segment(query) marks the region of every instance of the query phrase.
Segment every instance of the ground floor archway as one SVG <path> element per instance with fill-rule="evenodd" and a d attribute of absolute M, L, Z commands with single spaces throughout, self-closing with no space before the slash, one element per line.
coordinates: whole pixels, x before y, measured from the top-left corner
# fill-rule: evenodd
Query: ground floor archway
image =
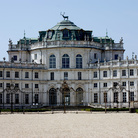
<path fill-rule="evenodd" d="M 70 105 L 70 90 L 68 89 L 64 90 L 63 89 L 62 98 L 62 102 L 63 106 L 65 101 L 65 105 L 68 105 L 66 106 Z"/>
<path fill-rule="evenodd" d="M 80 87 L 76 89 L 76 105 L 83 105 L 83 89 Z"/>
<path fill-rule="evenodd" d="M 49 91 L 49 105 L 57 105 L 57 92 L 55 88 L 51 88 Z"/>

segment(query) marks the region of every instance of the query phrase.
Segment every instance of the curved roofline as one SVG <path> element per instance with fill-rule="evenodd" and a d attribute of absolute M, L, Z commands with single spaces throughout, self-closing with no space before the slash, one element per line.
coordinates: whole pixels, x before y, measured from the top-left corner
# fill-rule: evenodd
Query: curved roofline
<path fill-rule="evenodd" d="M 64 20 L 58 23 L 53 27 L 49 30 L 63 30 L 65 28 L 71 30 L 81 30 L 81 28 L 77 26 L 72 22 L 69 20 Z"/>

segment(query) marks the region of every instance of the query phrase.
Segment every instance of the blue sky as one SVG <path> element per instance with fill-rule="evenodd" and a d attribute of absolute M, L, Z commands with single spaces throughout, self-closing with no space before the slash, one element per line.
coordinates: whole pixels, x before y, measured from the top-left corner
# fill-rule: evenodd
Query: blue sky
<path fill-rule="evenodd" d="M 15 44 L 21 37 L 23 39 L 24 29 L 26 33 L 26 37 L 30 37 L 37 38 L 38 36 L 38 31 L 47 30 L 55 25 L 63 19 L 61 15 L 60 17 L 60 12 L 65 12 L 69 16 L 69 20 L 73 21 L 77 26 L 86 30 L 93 30 L 93 36 L 106 36 L 106 28 L 108 31 L 108 36 L 115 40 L 115 42 L 119 42 L 119 41 L 122 36 L 124 40 L 124 47 L 126 51 L 125 52 L 124 59 L 128 55 L 131 59 L 133 51 L 138 56 L 138 51 L 137 49 L 138 45 L 137 40 L 138 42 L 138 0 L 0 0 L 0 56 L 0 60 L 3 60 L 3 57 L 6 57 L 6 60 L 8 60 L 8 55 L 6 51 L 8 50 L 8 43 L 9 37 Z"/>

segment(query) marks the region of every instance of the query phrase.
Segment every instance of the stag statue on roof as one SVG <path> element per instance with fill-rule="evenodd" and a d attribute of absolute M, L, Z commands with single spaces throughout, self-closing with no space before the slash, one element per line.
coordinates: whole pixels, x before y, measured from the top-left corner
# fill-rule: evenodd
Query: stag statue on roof
<path fill-rule="evenodd" d="M 65 15 L 65 11 L 63 14 L 61 12 L 60 15 L 62 15 L 64 19 L 64 20 L 67 19 L 68 21 L 68 16 L 64 16 Z"/>

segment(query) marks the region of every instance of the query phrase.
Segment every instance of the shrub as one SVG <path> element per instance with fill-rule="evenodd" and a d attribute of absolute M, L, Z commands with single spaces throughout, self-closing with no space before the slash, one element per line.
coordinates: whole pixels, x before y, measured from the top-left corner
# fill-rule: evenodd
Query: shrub
<path fill-rule="evenodd" d="M 39 112 L 52 111 L 50 109 L 24 109 L 24 112 Z M 9 109 L 1 109 L 1 112 L 11 112 L 11 110 Z M 23 109 L 14 109 L 13 112 L 23 112 Z"/>
<path fill-rule="evenodd" d="M 107 110 L 105 111 L 129 111 L 129 108 L 110 108 L 106 109 Z M 82 109 L 82 111 L 104 111 L 106 110 L 105 109 L 101 108 L 85 108 L 87 109 Z"/>
<path fill-rule="evenodd" d="M 138 109 L 136 109 L 135 112 L 138 113 Z"/>

